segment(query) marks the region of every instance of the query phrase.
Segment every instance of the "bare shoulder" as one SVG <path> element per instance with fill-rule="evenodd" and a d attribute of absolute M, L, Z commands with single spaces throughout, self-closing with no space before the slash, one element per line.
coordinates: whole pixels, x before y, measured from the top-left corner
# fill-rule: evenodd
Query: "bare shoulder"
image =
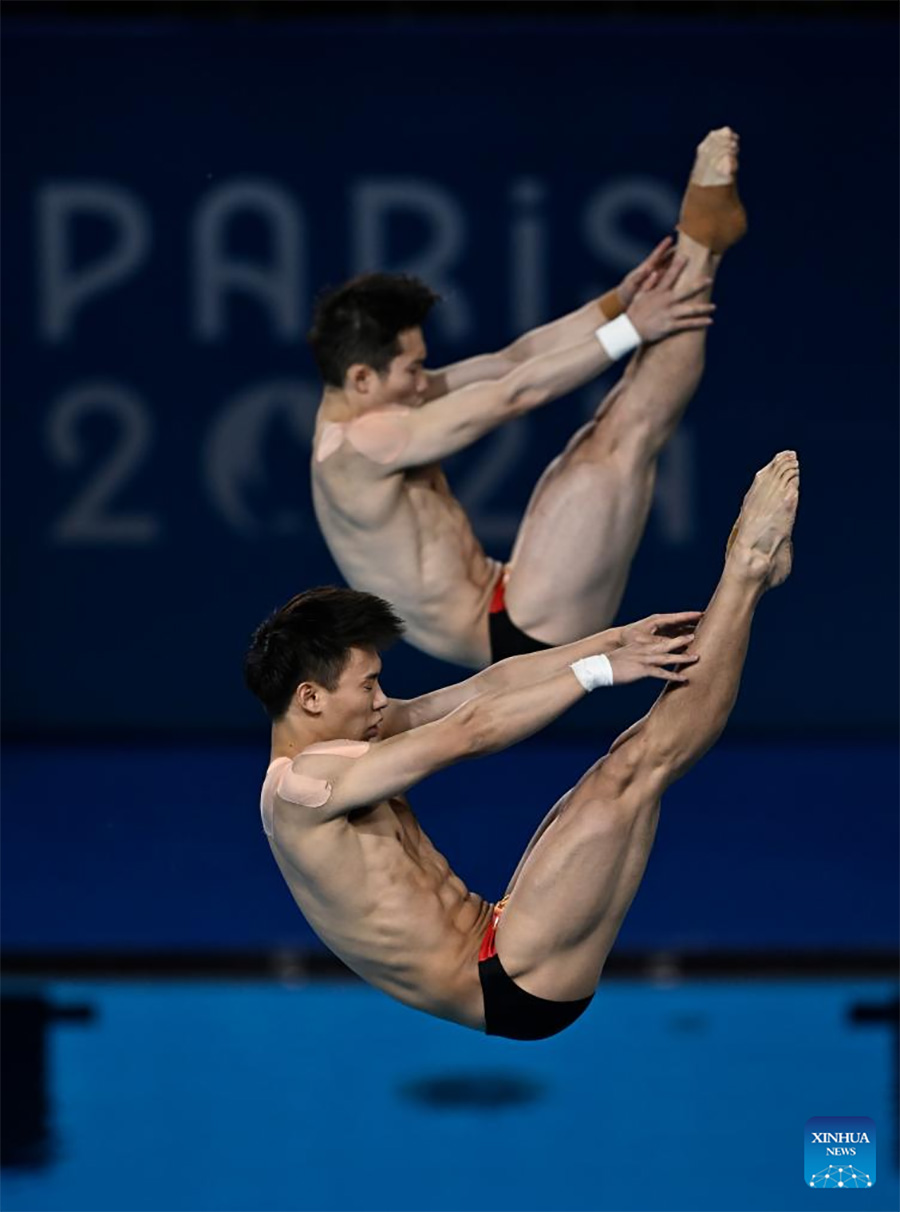
<path fill-rule="evenodd" d="M 366 742 L 340 739 L 309 746 L 291 758 L 286 756 L 273 761 L 262 791 L 261 806 L 264 830 L 271 839 L 278 833 L 280 841 L 291 849 L 290 837 L 308 836 L 310 830 L 329 823 L 341 815 L 332 811 L 335 787 L 339 785 L 346 771 L 368 752 L 370 745 Z"/>
<path fill-rule="evenodd" d="M 406 406 L 392 405 L 347 421 L 325 420 L 319 428 L 314 444 L 314 468 L 320 473 L 326 470 L 325 465 L 337 457 L 336 462 L 341 463 L 355 455 L 358 461 L 371 464 L 373 470 L 378 469 L 382 472 L 399 458 L 409 441 L 414 421 L 414 410 Z"/>
<path fill-rule="evenodd" d="M 349 765 L 369 751 L 369 743 L 342 739 L 310 745 L 292 759 L 290 765 L 285 767 L 276 789 L 277 796 L 285 802 L 307 808 L 322 808 L 331 797 L 334 780 L 338 778 Z"/>

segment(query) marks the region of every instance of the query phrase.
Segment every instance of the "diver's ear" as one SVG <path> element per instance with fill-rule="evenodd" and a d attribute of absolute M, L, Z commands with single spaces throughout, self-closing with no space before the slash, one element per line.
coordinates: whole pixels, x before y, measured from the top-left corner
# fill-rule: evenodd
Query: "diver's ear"
<path fill-rule="evenodd" d="M 317 716 L 321 715 L 325 705 L 325 692 L 323 688 L 314 682 L 305 681 L 299 684 L 294 694 L 294 702 L 297 708 L 306 714 Z"/>
<path fill-rule="evenodd" d="M 344 389 L 346 394 L 357 395 L 365 397 L 371 396 L 378 385 L 379 377 L 376 371 L 369 365 L 362 363 L 354 363 L 349 367 L 345 376 Z"/>

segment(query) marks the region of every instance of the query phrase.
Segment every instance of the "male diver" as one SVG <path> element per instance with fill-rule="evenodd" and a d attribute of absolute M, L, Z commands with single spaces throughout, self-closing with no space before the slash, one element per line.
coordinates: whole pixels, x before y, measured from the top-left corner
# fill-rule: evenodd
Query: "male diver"
<path fill-rule="evenodd" d="M 258 627 L 245 660 L 245 678 L 272 718 L 271 762 L 261 791 L 262 823 L 276 861 L 303 915 L 326 945 L 358 976 L 410 1006 L 489 1034 L 539 1040 L 563 1030 L 587 1008 L 646 865 L 656 830 L 662 793 L 710 748 L 723 729 L 736 698 L 754 612 L 765 591 L 782 583 L 791 571 L 792 529 L 799 496 L 799 466 L 794 452 L 782 452 L 757 474 L 729 539 L 722 577 L 704 614 L 659 615 L 563 646 L 507 659 L 456 685 L 407 701 L 390 700 L 381 690 L 379 650 L 399 636 L 403 626 L 386 601 L 349 588 L 302 592 Z M 553 807 L 530 842 L 501 900 L 495 904 L 468 890 L 424 833 L 404 797 L 410 788 L 449 764 L 501 750 L 537 732 L 597 687 L 633 681 L 647 675 L 668 682 L 648 714 L 628 729 Z M 498 792 L 475 768 L 471 775 L 471 797 L 483 800 L 486 817 Z"/>
<path fill-rule="evenodd" d="M 700 144 L 681 212 L 677 249 L 666 241 L 605 297 L 519 339 L 503 352 L 471 359 L 429 374 L 422 325 L 437 296 L 413 278 L 373 273 L 354 280 L 320 300 L 309 339 L 325 383 L 314 436 L 311 471 L 314 506 L 322 533 L 348 585 L 389 599 L 403 617 L 409 641 L 427 653 L 476 669 L 509 656 L 570 642 L 596 632 L 612 622 L 649 512 L 657 460 L 700 380 L 711 313 L 710 288 L 724 251 L 744 233 L 746 218 L 736 190 L 738 137 L 727 128 L 711 132 Z M 636 350 L 623 377 L 542 476 L 527 507 L 508 563 L 487 557 L 439 464 L 495 428 L 584 384 L 630 351 Z"/>

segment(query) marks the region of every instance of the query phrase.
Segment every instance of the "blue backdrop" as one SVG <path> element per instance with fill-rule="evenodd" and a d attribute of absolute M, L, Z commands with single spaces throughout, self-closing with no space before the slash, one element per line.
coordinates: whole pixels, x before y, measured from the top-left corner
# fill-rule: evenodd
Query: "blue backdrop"
<path fill-rule="evenodd" d="M 63 23 L 35 16 L 4 21 L 3 693 L 6 735 L 27 742 L 4 761 L 4 933 L 13 949 L 313 945 L 269 860 L 254 807 L 267 757 L 266 721 L 240 682 L 241 653 L 258 619 L 300 588 L 339 579 L 312 517 L 308 442 L 319 390 L 304 340 L 315 290 L 365 268 L 418 271 L 445 295 L 427 333 L 434 365 L 493 348 L 613 285 L 672 225 L 697 140 L 725 122 L 739 130 L 750 235 L 725 261 L 705 378 L 662 464 L 657 497 L 620 617 L 704 606 L 718 575 L 725 539 L 752 473 L 779 448 L 798 449 L 804 475 L 794 577 L 760 609 L 741 695 L 725 744 L 673 795 L 647 879 L 623 933 L 623 946 L 881 948 L 895 941 L 897 766 L 893 751 L 897 671 L 896 58 L 892 26 L 843 20 L 726 22 L 469 20 L 195 25 L 175 20 Z M 557 748 L 525 747 L 485 763 L 483 801 L 468 802 L 469 770 L 448 773 L 412 798 L 426 828 L 473 888 L 497 896 L 542 813 L 656 693 L 648 684 L 593 696 L 556 726 Z M 487 438 L 448 469 L 489 551 L 505 556 L 535 480 L 615 376 Z M 409 696 L 462 675 L 401 645 L 386 661 L 387 693 Z M 130 740 L 137 748 L 70 748 Z M 189 748 L 202 737 L 233 748 Z M 768 748 L 727 744 L 766 737 Z M 146 748 L 162 735 L 175 749 Z"/>
<path fill-rule="evenodd" d="M 5 1208 L 804 1208 L 819 1202 L 803 1166 L 803 1125 L 810 1115 L 871 1116 L 881 1137 L 876 1188 L 838 1197 L 872 1211 L 896 1206 L 896 1020 L 888 980 L 679 981 L 679 956 L 776 959 L 786 977 L 832 962 L 838 972 L 880 965 L 897 943 L 897 105 L 896 15 L 854 22 L 812 3 L 802 24 L 778 18 L 785 5 L 756 5 L 753 20 L 684 17 L 681 6 L 621 5 L 644 19 L 577 19 L 510 4 L 502 19 L 468 4 L 453 21 L 392 4 L 387 18 L 248 22 L 259 5 L 231 5 L 206 24 L 110 4 L 79 25 L 36 3 L 3 19 L 3 714 L 3 1195 Z M 666 797 L 654 852 L 608 969 L 629 952 L 653 957 L 639 986 L 605 979 L 589 1015 L 539 1049 L 483 1038 L 415 1013 L 362 986 L 127 983 L 128 971 L 263 956 L 284 984 L 313 969 L 317 946 L 272 862 L 256 808 L 269 748 L 265 719 L 240 682 L 241 653 L 258 619 L 301 587 L 339 579 L 312 517 L 307 465 L 318 383 L 303 340 L 317 288 L 368 267 L 419 272 L 445 295 L 426 333 L 435 365 L 494 348 L 610 287 L 670 229 L 698 139 L 726 122 L 739 130 L 750 233 L 724 264 L 705 378 L 669 451 L 620 617 L 703 606 L 717 578 L 726 537 L 752 473 L 779 448 L 797 448 L 804 470 L 793 579 L 761 605 L 739 704 L 724 740 Z M 471 889 L 498 897 L 543 813 L 655 695 L 649 684 L 594 695 L 544 736 L 478 763 L 446 769 L 410 796 L 423 826 Z M 615 376 L 485 439 L 447 468 L 489 551 L 505 556 L 534 482 Z M 386 659 L 385 690 L 406 697 L 462 675 L 402 645 Z M 10 978 L 96 962 L 116 972 L 115 985 Z"/>
<path fill-rule="evenodd" d="M 794 580 L 762 609 L 734 730 L 887 733 L 896 703 L 896 173 L 895 45 L 877 24 L 755 22 L 749 25 L 464 21 L 197 27 L 172 21 L 79 27 L 39 22 L 7 21 L 4 51 L 4 381 L 5 721 L 18 734 L 257 733 L 264 721 L 240 683 L 240 659 L 248 634 L 261 616 L 301 587 L 338 579 L 312 515 L 306 461 L 318 385 L 303 341 L 315 289 L 366 267 L 418 270 L 447 296 L 427 332 L 435 364 L 492 348 L 613 284 L 672 224 L 695 144 L 708 128 L 728 122 L 743 135 L 742 183 L 751 231 L 723 269 L 707 373 L 663 468 L 657 500 L 621 616 L 703 606 L 715 581 L 726 536 L 751 474 L 780 447 L 798 448 L 804 469 Z M 598 385 L 501 431 L 451 463 L 451 476 L 490 552 L 505 555 L 534 481 L 601 394 Z M 403 648 L 389 659 L 387 692 L 405 696 L 455 678 L 456 672 Z M 647 703 L 643 696 L 594 696 L 569 724 L 620 723 Z"/>
<path fill-rule="evenodd" d="M 300 914 L 272 860 L 256 807 L 268 753 L 260 746 L 122 747 L 118 750 L 24 746 L 2 764 L 4 798 L 2 916 L 5 947 L 16 952 L 92 951 L 210 953 L 324 950 Z M 668 792 L 647 873 L 620 932 L 616 952 L 791 951 L 814 950 L 826 961 L 856 950 L 887 951 L 897 946 L 897 755 L 888 744 L 736 745 L 725 741 Z M 414 790 L 409 798 L 427 833 L 469 887 L 493 901 L 501 896 L 523 850 L 548 809 L 606 747 L 606 736 L 593 745 L 529 743 L 479 762 L 450 768 Z"/>

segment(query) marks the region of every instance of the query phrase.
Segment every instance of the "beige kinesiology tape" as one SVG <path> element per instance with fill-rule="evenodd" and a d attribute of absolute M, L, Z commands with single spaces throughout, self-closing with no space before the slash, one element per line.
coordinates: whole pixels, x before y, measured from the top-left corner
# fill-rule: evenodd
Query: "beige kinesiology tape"
<path fill-rule="evenodd" d="M 329 742 L 317 743 L 305 748 L 282 777 L 276 792 L 282 799 L 305 807 L 318 808 L 324 806 L 332 796 L 332 785 L 330 781 L 312 776 L 308 773 L 297 769 L 294 763 L 307 757 L 335 756 L 355 759 L 360 757 L 368 751 L 370 743 L 345 740 L 338 740 Z"/>
<path fill-rule="evenodd" d="M 615 319 L 626 310 L 619 295 L 618 290 L 614 288 L 601 296 L 598 301 L 598 306 L 602 315 L 607 321 L 611 321 Z"/>
<path fill-rule="evenodd" d="M 678 226 L 687 236 L 716 254 L 721 254 L 742 238 L 748 228 L 745 210 L 738 195 L 736 183 L 703 186 L 691 181 L 685 194 Z"/>
<path fill-rule="evenodd" d="M 329 781 L 312 777 L 296 771 L 292 766 L 282 777 L 277 789 L 278 796 L 283 800 L 306 807 L 316 808 L 321 807 L 331 798 L 332 785 Z"/>
<path fill-rule="evenodd" d="M 396 405 L 374 411 L 347 422 L 326 422 L 322 429 L 316 450 L 316 461 L 320 463 L 327 459 L 347 441 L 359 453 L 377 463 L 388 464 L 400 456 L 408 444 L 411 434 L 408 418 L 413 410 L 407 407 Z"/>
<path fill-rule="evenodd" d="M 334 422 L 326 422 L 322 428 L 316 448 L 316 462 L 323 462 L 343 444 L 345 428 L 343 424 Z"/>
<path fill-rule="evenodd" d="M 370 748 L 369 742 L 340 739 L 331 741 L 317 743 L 307 746 L 302 752 L 301 756 L 326 755 L 354 758 L 358 758 L 364 755 Z"/>

